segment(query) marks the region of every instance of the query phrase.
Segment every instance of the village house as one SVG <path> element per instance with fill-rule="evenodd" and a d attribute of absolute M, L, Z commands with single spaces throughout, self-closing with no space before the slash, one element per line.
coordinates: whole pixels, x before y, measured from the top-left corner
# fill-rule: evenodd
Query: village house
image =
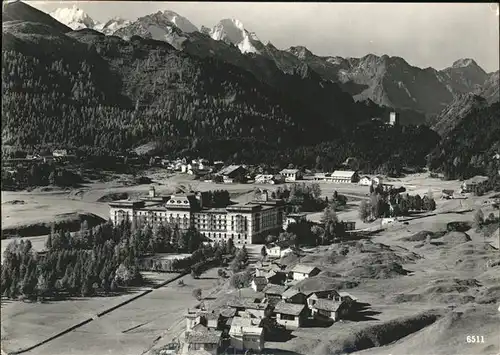
<path fill-rule="evenodd" d="M 461 188 L 462 188 L 462 192 L 469 193 L 477 193 L 477 189 L 479 185 L 480 184 L 488 180 L 488 177 L 482 176 L 476 176 L 472 178 L 463 182 Z"/>
<path fill-rule="evenodd" d="M 344 226 L 344 230 L 346 231 L 350 231 L 355 230 L 356 222 L 354 221 L 342 221 L 342 223 Z"/>
<path fill-rule="evenodd" d="M 285 286 L 274 284 L 268 284 L 264 290 L 264 293 L 266 298 L 269 302 L 274 301 L 278 301 L 282 300 L 283 294 L 286 291 L 287 287 Z"/>
<path fill-rule="evenodd" d="M 229 331 L 230 327 L 230 324 L 232 320 L 235 316 L 237 312 L 237 310 L 228 306 L 224 306 L 218 310 L 219 316 L 219 326 L 218 330 L 225 330 Z"/>
<path fill-rule="evenodd" d="M 257 184 L 272 184 L 270 185 L 276 184 L 280 184 L 284 182 L 284 178 L 280 175 L 279 174 L 275 175 L 271 174 L 257 174 L 255 177 L 254 182 Z"/>
<path fill-rule="evenodd" d="M 283 225 L 283 230 L 287 230 L 289 225 L 295 223 L 299 223 L 307 220 L 307 214 L 305 213 L 289 213 L 291 214 L 287 214 L 284 220 Z"/>
<path fill-rule="evenodd" d="M 188 173 L 188 171 L 192 171 L 193 167 L 191 164 L 181 164 L 180 167 L 181 173 Z"/>
<path fill-rule="evenodd" d="M 270 271 L 281 271 L 281 266 L 278 264 L 273 262 L 265 261 L 260 261 L 255 264 L 255 268 L 256 276 L 263 276 L 269 272 Z"/>
<path fill-rule="evenodd" d="M 185 316 L 186 322 L 186 332 L 188 332 L 192 330 L 196 325 L 201 323 L 201 316 L 199 312 L 199 310 L 189 310 L 188 308 L 188 312 Z"/>
<path fill-rule="evenodd" d="M 286 277 L 286 273 L 281 270 L 270 270 L 270 271 L 263 275 L 262 276 L 266 278 L 268 282 L 268 283 L 279 284 L 279 285 L 283 284 L 286 280 L 287 276 Z"/>
<path fill-rule="evenodd" d="M 255 276 L 261 276 L 266 278 L 268 283 L 281 284 L 286 280 L 286 273 L 279 265 L 275 263 L 265 262 L 258 262 L 255 267 Z"/>
<path fill-rule="evenodd" d="M 68 153 L 67 149 L 61 149 L 57 150 L 54 150 L 53 153 L 53 157 L 64 157 L 68 155 Z"/>
<path fill-rule="evenodd" d="M 265 301 L 261 301 L 257 299 L 247 298 L 241 298 L 235 300 L 229 304 L 229 307 L 233 308 L 237 310 L 236 314 L 246 313 L 256 318 L 262 319 L 266 317 L 269 310 L 269 304 Z"/>
<path fill-rule="evenodd" d="M 317 301 L 317 300 L 322 299 L 326 299 L 333 300 L 339 302 L 341 301 L 341 297 L 339 293 L 335 290 L 327 290 L 325 291 L 321 291 L 315 292 L 308 297 L 307 300 L 307 304 L 309 309 L 313 309 L 312 308 Z"/>
<path fill-rule="evenodd" d="M 219 329 L 220 315 L 219 313 L 211 312 L 202 312 L 201 315 L 201 324 L 205 325 L 208 329 L 212 330 L 216 330 Z"/>
<path fill-rule="evenodd" d="M 334 321 L 337 321 L 348 312 L 347 303 L 339 300 L 339 301 L 327 299 L 320 299 L 322 298 L 316 300 L 311 307 L 311 313 L 315 318 L 320 319 L 330 319 Z"/>
<path fill-rule="evenodd" d="M 270 174 L 257 174 L 254 179 L 255 183 L 260 184 L 274 184 L 274 175 Z"/>
<path fill-rule="evenodd" d="M 283 292 L 282 297 L 283 300 L 288 303 L 300 304 L 304 304 L 304 306 L 307 302 L 307 295 L 304 293 L 298 290 L 293 287 L 292 287 Z"/>
<path fill-rule="evenodd" d="M 280 246 L 275 244 L 271 244 L 267 246 L 266 245 L 266 249 L 267 257 L 272 258 L 280 258 L 284 256 L 293 252 L 291 248 L 283 248 Z"/>
<path fill-rule="evenodd" d="M 219 327 L 221 318 L 220 313 L 216 312 L 209 312 L 201 310 L 196 309 L 196 310 L 189 310 L 185 316 L 186 322 L 186 332 L 193 330 L 195 330 L 198 325 L 200 325 L 212 330 L 217 330 Z"/>
<path fill-rule="evenodd" d="M 268 280 L 263 276 L 255 276 L 251 283 L 251 288 L 256 292 L 261 292 L 266 286 L 268 282 Z"/>
<path fill-rule="evenodd" d="M 361 177 L 359 181 L 359 184 L 363 186 L 371 186 L 372 184 L 372 179 L 368 176 L 364 175 L 366 176 Z"/>
<path fill-rule="evenodd" d="M 276 322 L 281 325 L 288 329 L 296 329 L 302 326 L 303 322 L 307 316 L 307 307 L 303 304 L 294 304 L 281 301 L 276 304 L 274 311 L 276 315 Z"/>
<path fill-rule="evenodd" d="M 188 349 L 190 353 L 198 351 L 204 351 L 210 354 L 214 355 L 218 354 L 221 343 L 222 331 L 211 330 L 199 324 L 196 328 L 186 334 L 186 341 Z"/>
<path fill-rule="evenodd" d="M 221 170 L 218 174 L 219 175 L 223 177 L 223 182 L 225 183 L 242 182 L 246 180 L 247 169 L 245 168 L 241 165 L 229 165 Z"/>
<path fill-rule="evenodd" d="M 259 352 L 265 348 L 264 333 L 264 329 L 259 326 L 261 321 L 254 318 L 238 317 L 234 317 L 231 322 L 229 333 L 230 341 L 230 345 L 233 349 L 240 350 L 251 350 Z"/>
<path fill-rule="evenodd" d="M 387 192 L 392 191 L 390 190 L 394 189 L 394 185 L 392 184 L 381 183 L 381 184 L 376 185 L 382 189 L 382 191 Z"/>
<path fill-rule="evenodd" d="M 357 172 L 355 171 L 348 171 L 336 170 L 331 174 L 331 178 L 332 182 L 337 183 L 357 183 L 359 180 L 359 176 Z"/>
<path fill-rule="evenodd" d="M 301 179 L 302 178 L 302 174 L 300 170 L 296 169 L 284 169 L 280 171 L 280 175 L 283 176 L 286 182 L 293 182 Z"/>
<path fill-rule="evenodd" d="M 373 177 L 372 177 L 371 181 L 371 185 L 376 186 L 377 186 L 383 183 L 383 178 L 380 176 L 375 176 Z"/>
<path fill-rule="evenodd" d="M 346 171 L 338 170 L 331 173 L 315 173 L 312 180 L 319 181 L 335 183 L 359 183 L 359 174 L 355 171 Z"/>
<path fill-rule="evenodd" d="M 215 161 L 213 162 L 213 166 L 216 171 L 222 169 L 224 165 L 224 161 L 222 161 L 218 160 L 220 161 Z"/>
<path fill-rule="evenodd" d="M 444 199 L 453 199 L 454 197 L 454 190 L 447 189 L 443 189 L 441 198 Z"/>
<path fill-rule="evenodd" d="M 203 170 L 207 170 L 209 165 L 209 161 L 207 159 L 199 158 L 197 159 L 193 159 L 191 162 L 192 165 L 195 169 L 203 171 Z"/>
<path fill-rule="evenodd" d="M 314 181 L 326 181 L 328 176 L 330 176 L 330 174 L 326 173 L 314 173 L 313 177 L 312 177 Z"/>
<path fill-rule="evenodd" d="M 321 271 L 320 269 L 312 265 L 298 264 L 289 272 L 291 273 L 291 277 L 293 280 L 297 280 L 299 281 L 307 278 L 312 277 L 320 273 Z"/>

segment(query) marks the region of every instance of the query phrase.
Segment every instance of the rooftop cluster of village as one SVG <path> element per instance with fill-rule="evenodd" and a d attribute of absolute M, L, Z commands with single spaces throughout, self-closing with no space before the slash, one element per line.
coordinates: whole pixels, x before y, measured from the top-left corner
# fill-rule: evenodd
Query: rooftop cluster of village
<path fill-rule="evenodd" d="M 275 260 L 271 250 L 269 250 L 269 261 L 259 261 L 252 270 L 253 278 L 251 285 L 253 293 L 245 297 L 240 297 L 229 300 L 225 305 L 211 309 L 203 305 L 198 309 L 188 310 L 185 316 L 186 322 L 185 332 L 179 339 L 181 353 L 205 353 L 214 354 L 246 351 L 259 352 L 265 349 L 266 340 L 276 341 L 295 329 L 329 324 L 354 317 L 359 305 L 355 297 L 346 292 L 340 292 L 322 283 L 321 270 L 311 265 L 299 264 L 289 269 Z"/>

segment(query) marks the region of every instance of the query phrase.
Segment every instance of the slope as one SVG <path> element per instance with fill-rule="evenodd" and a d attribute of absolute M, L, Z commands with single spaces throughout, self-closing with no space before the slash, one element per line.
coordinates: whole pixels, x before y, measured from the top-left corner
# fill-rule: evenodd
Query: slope
<path fill-rule="evenodd" d="M 49 15 L 26 4 L 20 1 L 16 1 L 7 3 L 5 1 L 2 5 L 2 23 L 9 21 L 16 21 L 20 20 L 25 21 L 41 23 L 53 28 L 63 33 L 71 31 L 71 28 L 67 27 L 56 20 Z"/>
<path fill-rule="evenodd" d="M 122 28 L 128 26 L 133 21 L 128 20 L 118 17 L 114 17 L 106 22 L 95 25 L 93 29 L 103 33 L 107 35 L 110 35 Z"/>
<path fill-rule="evenodd" d="M 382 114 L 386 110 L 370 102 L 357 103 L 336 84 L 322 78 L 305 63 L 285 74 L 272 59 L 252 53 L 244 54 L 236 47 L 197 31 L 187 34 L 171 23 L 169 27 L 187 38 L 182 44 L 183 51 L 179 51 L 166 42 L 132 36 L 126 41 L 116 36 L 106 36 L 92 29 L 84 29 L 64 34 L 47 25 L 32 22 L 12 21 L 3 25 L 4 44 L 2 53 L 3 59 L 2 136 L 4 143 L 31 152 L 43 148 L 76 148 L 88 154 L 106 155 L 118 153 L 123 154 L 139 145 L 157 141 L 162 154 L 202 155 L 209 159 L 285 166 L 290 163 L 334 169 L 348 157 L 357 156 L 361 158 L 360 167 L 372 170 L 381 166 L 384 171 L 400 164 L 421 165 L 424 157 L 436 144 L 435 133 L 424 127 L 392 127 L 371 122 L 369 118 Z M 361 122 L 368 122 L 368 126 L 358 127 Z"/>
<path fill-rule="evenodd" d="M 470 93 L 466 94 L 460 94 L 456 96 L 452 103 L 441 112 L 435 120 L 435 123 L 430 127 L 443 137 L 447 135 L 451 131 L 468 115 L 475 109 L 487 106 L 487 102 L 483 97 Z"/>
<path fill-rule="evenodd" d="M 93 19 L 87 14 L 82 10 L 73 5 L 73 7 L 69 8 L 59 8 L 49 14 L 61 23 L 65 24 L 72 29 L 75 30 L 86 28 L 92 29 L 96 25 Z"/>
<path fill-rule="evenodd" d="M 300 116 L 282 96 L 241 69 L 210 59 L 193 58 L 176 50 L 167 43 L 133 37 L 127 42 L 113 36 L 105 36 L 93 30 L 82 30 L 63 35 L 45 35 L 39 34 L 48 28 L 38 24 L 33 28 L 26 23 L 19 23 L 15 26 L 3 26 L 3 33 L 9 40 L 2 53 L 4 66 L 2 78 L 5 91 L 3 97 L 2 135 L 6 143 L 23 146 L 56 142 L 61 145 L 120 151 L 142 142 L 158 139 L 183 148 L 196 147 L 203 139 L 212 142 L 234 140 L 233 147 L 224 146 L 226 157 L 238 151 L 236 145 L 248 140 L 248 146 L 255 146 L 260 140 L 265 148 L 280 135 L 283 141 L 301 142 L 310 128 L 318 128 L 305 116 Z M 43 38 L 43 45 L 33 46 L 33 39 Z"/>
<path fill-rule="evenodd" d="M 171 21 L 165 18 L 163 12 L 139 18 L 136 22 L 119 30 L 114 34 L 125 39 L 135 35 L 165 41 L 178 49 L 201 58 L 212 57 L 241 68 L 253 74 L 255 78 L 265 83 L 284 95 L 289 96 L 288 100 L 296 102 L 296 109 L 308 112 L 319 120 L 342 126 L 354 123 L 370 117 L 370 108 L 363 104 L 355 104 L 351 96 L 342 91 L 338 85 L 322 78 L 306 64 L 300 63 L 289 71 L 282 71 L 273 60 L 266 55 L 267 50 L 253 33 L 248 32 L 238 20 L 232 19 L 224 19 L 211 30 L 204 28 L 202 32 L 194 31 L 184 31 Z"/>
<path fill-rule="evenodd" d="M 251 33 L 245 29 L 241 21 L 234 19 L 222 19 L 209 33 L 214 40 L 227 42 L 226 43 L 235 45 L 242 53 L 260 53 L 259 47 L 262 48 L 262 44 L 253 32 Z"/>
<path fill-rule="evenodd" d="M 429 166 L 431 170 L 440 170 L 444 172 L 446 178 L 466 178 L 480 173 L 495 174 L 500 166 L 498 167 L 491 163 L 487 165 L 493 155 L 500 150 L 500 121 L 498 118 L 500 114 L 500 103 L 497 102 L 489 106 L 483 106 L 474 108 L 460 120 L 433 151 L 429 156 Z"/>
<path fill-rule="evenodd" d="M 236 47 L 228 44 L 223 41 L 216 41 L 207 35 L 198 32 L 190 35 L 189 39 L 183 43 L 183 51 L 202 58 L 211 57 L 239 67 L 251 73 L 257 78 L 285 95 L 296 104 L 297 108 L 308 111 L 310 115 L 321 121 L 328 122 L 342 130 L 345 127 L 353 126 L 358 122 L 365 120 L 374 115 L 373 109 L 364 104 L 357 104 L 348 93 L 344 92 L 337 84 L 322 78 L 306 64 L 302 63 L 288 72 L 284 72 L 277 66 L 275 61 L 266 56 L 253 53 L 244 54 Z"/>
<path fill-rule="evenodd" d="M 495 71 L 497 72 L 490 73 L 487 78 L 485 82 L 477 92 L 481 96 L 485 98 L 487 102 L 491 104 L 500 101 L 500 86 L 499 71 Z"/>
<path fill-rule="evenodd" d="M 323 78 L 337 82 L 357 100 L 369 99 L 380 105 L 396 108 L 410 109 L 430 114 L 437 114 L 448 105 L 456 94 L 472 92 L 485 82 L 488 75 L 471 59 L 461 59 L 454 62 L 452 66 L 441 71 L 430 68 L 422 69 L 411 65 L 402 58 L 369 54 L 361 58 L 321 57 L 313 54 L 307 48 L 299 46 L 290 48 L 284 51 L 294 56 L 300 61 L 306 63 Z M 277 55 L 275 50 L 273 57 L 282 67 L 286 54 L 281 53 Z M 295 66 L 299 64 L 287 58 L 285 62 L 288 70 L 290 65 Z"/>

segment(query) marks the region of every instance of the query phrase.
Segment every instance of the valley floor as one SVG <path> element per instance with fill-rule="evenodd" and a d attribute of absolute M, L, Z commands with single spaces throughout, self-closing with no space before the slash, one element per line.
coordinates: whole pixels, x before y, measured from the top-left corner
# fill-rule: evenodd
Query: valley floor
<path fill-rule="evenodd" d="M 360 321 L 343 321 L 326 328 L 304 328 L 294 331 L 287 342 L 266 342 L 266 346 L 273 354 L 292 353 L 312 355 L 340 354 L 350 344 L 361 354 L 464 354 L 499 354 L 500 294 L 500 266 L 489 267 L 500 259 L 500 253 L 488 247 L 482 234 L 470 229 L 467 233 L 469 241 L 462 236 L 447 235 L 435 239 L 410 241 L 406 238 L 422 231 L 437 232 L 444 231 L 448 222 L 473 220 L 474 209 L 481 207 L 486 217 L 491 211 L 498 215 L 490 203 L 490 195 L 457 200 L 439 200 L 441 189 L 458 189 L 459 181 L 440 181 L 418 173 L 390 183 L 405 186 L 410 194 L 433 192 L 438 207 L 434 215 L 408 220 L 406 224 L 398 223 L 361 242 L 368 248 L 374 248 L 374 254 L 351 251 L 345 261 L 331 261 L 328 256 L 338 245 L 308 249 L 301 262 L 316 263 L 324 270 L 341 274 L 360 283 L 356 287 L 346 290 L 362 302 L 367 303 L 370 316 Z M 214 268 L 197 280 L 184 276 L 185 287 L 172 282 L 114 311 L 27 353 L 32 354 L 74 355 L 95 354 L 139 355 L 167 343 L 180 334 L 185 326 L 184 317 L 187 308 L 195 307 L 199 302 L 191 295 L 193 288 L 201 287 L 208 305 L 236 292 L 221 286 Z M 8 352 L 31 346 L 136 294 L 139 290 L 131 290 L 129 294 L 112 297 L 92 298 L 42 303 L 27 303 L 2 300 L 1 317 L 2 350 Z M 150 185 L 126 186 L 115 181 L 107 183 L 95 182 L 76 190 L 58 191 L 2 192 L 2 229 L 32 223 L 49 222 L 57 216 L 66 213 L 93 213 L 107 219 L 108 211 L 107 202 L 98 202 L 103 196 L 123 192 L 133 195 L 147 192 Z M 442 316 L 434 322 L 399 339 L 397 335 L 364 350 L 358 340 L 366 336 L 363 331 L 380 332 L 392 321 L 403 322 L 400 317 L 416 317 L 428 310 L 436 310 Z M 158 193 L 169 193 L 180 184 L 201 190 L 227 189 L 231 192 L 233 200 L 248 201 L 251 197 L 254 186 L 245 184 L 223 185 L 194 181 L 186 176 L 167 177 L 157 170 L 150 174 Z M 339 214 L 340 219 L 357 221 L 356 228 L 374 228 L 380 226 L 379 222 L 363 224 L 358 217 L 357 206 L 368 192 L 368 187 L 322 183 L 323 195 L 332 196 L 334 190 L 350 195 L 347 209 Z M 359 265 L 370 263 L 376 266 L 383 254 L 401 261 L 403 268 L 409 272 L 406 276 L 381 274 L 369 275 Z M 29 237 L 37 251 L 44 248 L 44 236 Z M 465 341 L 468 335 L 483 335 L 486 342 L 472 344 Z M 173 275 L 149 273 L 148 277 L 155 278 L 158 283 Z M 317 220 L 320 214 L 310 214 L 309 219 Z M 10 240 L 2 240 L 2 252 Z M 25 203 L 7 203 L 15 199 Z"/>

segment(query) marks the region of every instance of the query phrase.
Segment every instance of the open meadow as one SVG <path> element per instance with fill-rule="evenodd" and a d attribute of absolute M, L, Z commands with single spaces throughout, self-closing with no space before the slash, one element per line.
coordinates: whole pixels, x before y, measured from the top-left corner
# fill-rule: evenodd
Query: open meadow
<path fill-rule="evenodd" d="M 111 354 L 136 355 L 147 351 L 155 345 L 157 341 L 170 341 L 172 337 L 181 332 L 185 324 L 184 317 L 187 308 L 193 308 L 199 303 L 192 295 L 193 288 L 201 288 L 206 297 L 219 286 L 215 270 L 211 270 L 195 280 L 189 275 L 182 277 L 185 286 L 180 286 L 177 280 L 153 291 L 74 330 L 26 353 L 43 355 L 96 354 Z M 51 336 L 135 296 L 145 287 L 118 296 L 85 298 L 76 298 L 57 302 L 33 303 L 2 301 L 2 350 L 9 352 L 26 348 L 46 339 Z M 154 285 L 173 278 L 179 274 L 143 273 Z"/>

